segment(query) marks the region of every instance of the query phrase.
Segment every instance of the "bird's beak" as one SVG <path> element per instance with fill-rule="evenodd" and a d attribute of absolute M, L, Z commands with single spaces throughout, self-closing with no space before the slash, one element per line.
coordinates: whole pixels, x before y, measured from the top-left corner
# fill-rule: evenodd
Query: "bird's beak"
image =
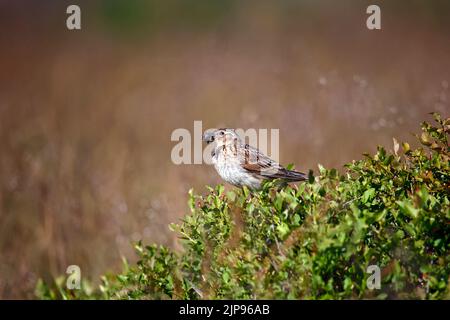
<path fill-rule="evenodd" d="M 204 141 L 208 144 L 214 141 L 214 133 L 212 132 L 205 132 L 203 135 L 203 141 Z"/>

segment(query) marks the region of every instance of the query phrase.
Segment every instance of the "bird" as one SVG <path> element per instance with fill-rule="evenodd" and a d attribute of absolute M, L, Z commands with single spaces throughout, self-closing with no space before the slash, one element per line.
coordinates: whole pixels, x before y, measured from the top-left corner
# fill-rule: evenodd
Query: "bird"
<path fill-rule="evenodd" d="M 285 182 L 295 182 L 308 180 L 308 176 L 304 173 L 287 169 L 261 152 L 256 148 L 244 143 L 234 129 L 228 128 L 219 128 L 205 131 L 202 138 L 208 144 L 213 143 L 215 144 L 211 153 L 212 159 L 212 163 L 221 178 L 232 185 L 239 187 L 247 187 L 254 190 L 261 189 L 263 182 L 269 180 L 280 179 Z"/>

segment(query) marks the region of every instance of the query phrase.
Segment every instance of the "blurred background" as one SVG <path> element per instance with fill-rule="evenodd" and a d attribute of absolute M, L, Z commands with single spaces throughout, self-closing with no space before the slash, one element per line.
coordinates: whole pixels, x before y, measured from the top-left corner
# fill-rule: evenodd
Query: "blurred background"
<path fill-rule="evenodd" d="M 166 226 L 187 214 L 187 193 L 190 188 L 205 194 L 205 185 L 220 182 L 212 167 L 205 165 L 174 165 L 171 161 L 171 132 L 179 127 L 193 130 L 193 120 L 203 120 L 203 129 L 220 126 L 243 128 L 280 128 L 280 163 L 294 163 L 299 170 L 317 169 L 317 163 L 342 169 L 342 165 L 381 145 L 392 149 L 392 138 L 412 142 L 421 121 L 431 119 L 427 112 L 438 111 L 448 116 L 450 93 L 450 1 L 375 1 L 381 8 L 382 31 L 371 31 L 366 28 L 366 9 L 373 1 L 319 1 L 305 0 L 259 1 L 170 0 L 38 1 L 0 0 L 0 298 L 32 298 L 36 280 L 64 274 L 68 265 L 80 265 L 82 276 L 97 281 L 100 274 L 121 269 L 121 255 L 133 260 L 131 241 L 155 242 L 177 248 L 176 239 Z M 66 29 L 66 6 L 75 3 L 81 7 L 82 30 L 70 31 Z"/>

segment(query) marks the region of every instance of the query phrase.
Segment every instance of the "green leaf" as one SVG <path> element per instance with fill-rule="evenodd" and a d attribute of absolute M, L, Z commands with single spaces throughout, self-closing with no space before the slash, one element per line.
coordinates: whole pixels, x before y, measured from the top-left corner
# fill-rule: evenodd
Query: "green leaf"
<path fill-rule="evenodd" d="M 412 204 L 408 201 L 396 201 L 402 213 L 412 218 L 417 218 L 419 211 L 418 209 L 414 208 Z"/>
<path fill-rule="evenodd" d="M 375 189 L 373 188 L 369 188 L 363 193 L 362 202 L 362 203 L 366 203 L 370 200 L 372 200 L 375 194 Z"/>
<path fill-rule="evenodd" d="M 281 224 L 277 226 L 277 230 L 280 238 L 284 238 L 289 232 L 290 231 L 289 227 L 286 223 L 282 222 Z"/>

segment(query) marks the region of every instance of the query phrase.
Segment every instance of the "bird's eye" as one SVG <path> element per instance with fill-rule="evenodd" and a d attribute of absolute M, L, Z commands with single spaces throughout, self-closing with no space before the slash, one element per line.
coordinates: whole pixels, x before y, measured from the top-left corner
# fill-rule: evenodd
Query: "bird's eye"
<path fill-rule="evenodd" d="M 226 133 L 223 131 L 221 131 L 220 134 L 222 136 Z"/>

